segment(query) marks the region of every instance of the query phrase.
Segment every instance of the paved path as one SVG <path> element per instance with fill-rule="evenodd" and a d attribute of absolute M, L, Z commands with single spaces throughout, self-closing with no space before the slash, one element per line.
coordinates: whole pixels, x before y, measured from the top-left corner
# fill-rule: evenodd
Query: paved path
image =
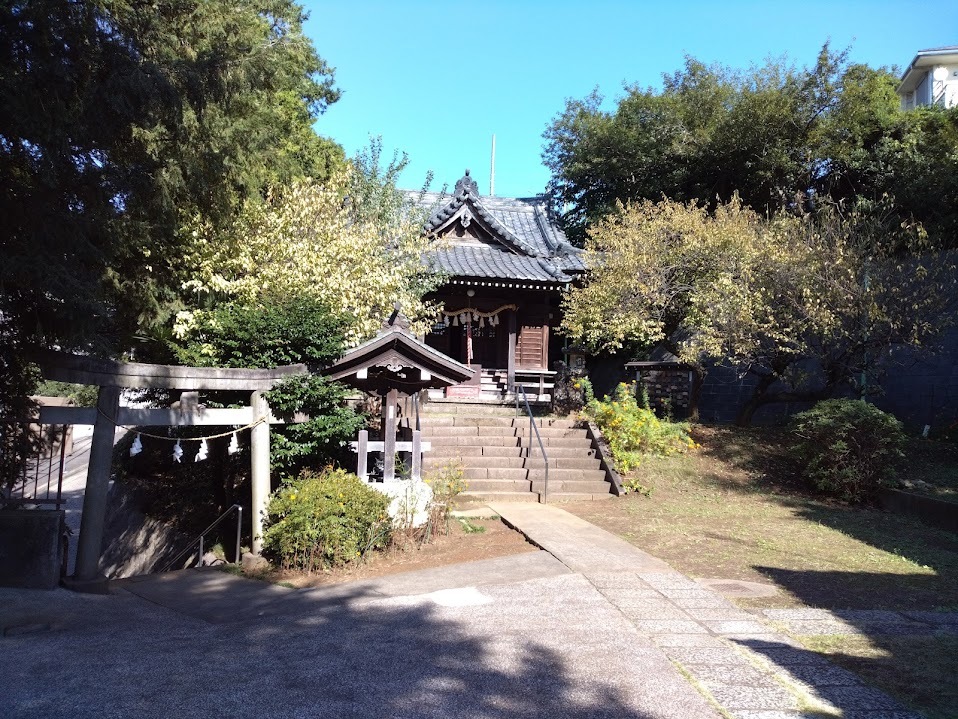
<path fill-rule="evenodd" d="M 763 615 L 741 610 L 724 598 L 619 538 L 556 507 L 524 503 L 499 503 L 488 505 L 508 523 L 592 584 L 642 635 L 653 643 L 734 719 L 795 719 L 820 716 L 822 712 L 850 719 L 920 719 L 885 694 L 864 684 L 853 674 L 834 665 L 777 630 L 769 620 L 782 620 L 789 629 L 803 629 L 787 622 L 820 622 L 820 633 L 836 619 L 824 610 L 767 610 Z M 904 625 L 905 616 L 881 617 L 885 625 Z M 949 616 L 936 614 L 938 621 Z"/>
<path fill-rule="evenodd" d="M 189 570 L 138 582 L 125 581 L 110 596 L 0 589 L 0 676 L 4 676 L 0 716 L 21 718 L 82 717 L 308 717 L 352 718 L 653 719 L 721 719 L 715 709 L 685 681 L 666 656 L 587 580 L 542 551 L 321 589 L 291 590 L 210 570 Z"/>
<path fill-rule="evenodd" d="M 719 719 L 721 715 L 735 719 L 797 719 L 832 715 L 852 719 L 918 719 L 889 698 L 777 631 L 845 631 L 845 626 L 958 627 L 954 616 L 936 613 L 870 613 L 859 617 L 811 610 L 746 611 L 619 538 L 556 507 L 524 504 L 496 504 L 491 508 L 548 552 L 537 552 L 316 589 L 294 590 L 209 570 L 193 570 L 119 582 L 110 596 L 0 589 L 0 673 L 4 678 L 0 717 L 363 717 L 468 717 L 516 719 Z"/>

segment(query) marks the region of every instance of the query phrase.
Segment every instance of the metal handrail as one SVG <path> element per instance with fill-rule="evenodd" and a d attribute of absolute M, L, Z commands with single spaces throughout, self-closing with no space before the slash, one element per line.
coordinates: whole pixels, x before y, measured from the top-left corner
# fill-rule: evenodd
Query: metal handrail
<path fill-rule="evenodd" d="M 204 537 L 221 523 L 234 509 L 237 513 L 236 544 L 235 563 L 239 564 L 241 560 L 240 549 L 242 518 L 243 509 L 241 505 L 237 504 L 233 504 L 168 563 L 164 567 L 160 572 L 166 572 L 185 556 L 189 553 L 192 548 L 198 543 L 198 548 L 197 563 L 201 565 L 204 552 Z"/>
<path fill-rule="evenodd" d="M 543 491 L 539 502 L 544 504 L 548 503 L 549 462 L 544 445 L 534 419 L 527 395 L 523 386 L 517 383 L 514 387 L 514 391 L 516 406 L 516 419 L 519 415 L 519 395 L 521 391 L 522 396 L 530 422 L 530 428 L 529 435 L 530 439 L 529 456 L 531 459 L 531 448 L 532 450 L 531 438 L 534 431 L 543 458 L 545 471 Z"/>

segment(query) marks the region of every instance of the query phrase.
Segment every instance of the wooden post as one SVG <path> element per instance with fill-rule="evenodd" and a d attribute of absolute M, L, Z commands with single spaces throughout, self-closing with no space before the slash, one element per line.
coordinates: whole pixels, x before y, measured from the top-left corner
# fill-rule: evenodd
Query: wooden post
<path fill-rule="evenodd" d="M 421 480 L 422 450 L 421 431 L 417 429 L 412 432 L 412 455 L 411 480 L 416 481 Z"/>
<path fill-rule="evenodd" d="M 251 428 L 251 477 L 252 493 L 251 510 L 252 533 L 251 550 L 253 554 L 258 555 L 262 553 L 262 537 L 264 520 L 270 492 L 269 455 L 269 423 L 265 421 Z M 269 415 L 269 406 L 261 391 L 252 393 L 252 404 L 254 420 Z"/>
<path fill-rule="evenodd" d="M 91 582 L 99 578 L 99 562 L 101 554 L 116 426 L 115 422 L 119 406 L 120 388 L 115 386 L 101 386 L 98 394 L 97 411 L 91 443 L 90 455 L 77 550 L 75 576 L 79 582 Z"/>
<path fill-rule="evenodd" d="M 383 481 L 387 482 L 395 480 L 395 468 L 397 421 L 398 389 L 390 389 L 386 395 L 383 409 L 384 421 L 384 454 Z"/>
<path fill-rule="evenodd" d="M 357 476 L 364 482 L 368 481 L 368 430 L 363 430 L 359 431 L 357 446 L 358 459 L 357 460 Z"/>
<path fill-rule="evenodd" d="M 515 392 L 515 375 L 516 359 L 517 337 L 517 310 L 509 310 L 507 316 L 508 338 L 507 365 L 507 392 Z"/>

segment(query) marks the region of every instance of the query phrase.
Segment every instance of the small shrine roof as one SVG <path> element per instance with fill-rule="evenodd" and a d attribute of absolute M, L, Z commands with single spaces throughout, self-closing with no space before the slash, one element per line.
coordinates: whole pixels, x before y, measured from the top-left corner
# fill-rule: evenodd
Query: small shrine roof
<path fill-rule="evenodd" d="M 324 371 L 327 376 L 364 391 L 382 391 L 397 389 L 405 394 L 411 394 L 427 388 L 440 388 L 464 382 L 472 378 L 475 371 L 422 342 L 410 332 L 408 322 L 397 307 L 384 325 L 383 329 L 373 338 L 348 351 L 335 363 Z"/>

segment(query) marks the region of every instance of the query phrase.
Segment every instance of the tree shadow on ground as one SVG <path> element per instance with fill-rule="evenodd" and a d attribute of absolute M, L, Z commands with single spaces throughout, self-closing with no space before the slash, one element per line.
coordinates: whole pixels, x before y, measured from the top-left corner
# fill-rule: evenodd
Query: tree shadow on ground
<path fill-rule="evenodd" d="M 941 607 L 958 608 L 958 534 L 934 528 L 908 517 L 876 509 L 841 506 L 783 497 L 780 501 L 793 507 L 797 517 L 829 528 L 888 553 L 900 568 L 901 572 L 791 571 L 785 568 L 754 567 L 788 589 L 795 588 L 796 597 L 807 598 L 811 605 L 842 608 L 935 609 Z"/>
<path fill-rule="evenodd" d="M 796 587 L 796 596 L 808 598 L 813 605 L 846 608 L 913 608 L 958 607 L 958 534 L 932 527 L 908 516 L 879 509 L 873 506 L 853 506 L 814 494 L 800 477 L 795 463 L 789 458 L 782 429 L 711 427 L 702 454 L 715 460 L 715 465 L 729 465 L 738 471 L 708 474 L 707 480 L 727 491 L 755 494 L 789 509 L 795 518 L 831 529 L 887 553 L 886 561 L 902 571 L 885 572 L 883 566 L 876 572 L 817 572 L 755 567 L 772 579 L 781 578 L 787 588 Z"/>
<path fill-rule="evenodd" d="M 51 623 L 57 630 L 27 637 L 0 657 L 0 669 L 12 688 L 0 702 L 0 715 L 24 717 L 74 716 L 203 717 L 403 717 L 452 717 L 653 719 L 643 706 L 656 706 L 655 717 L 684 717 L 683 696 L 671 697 L 669 687 L 640 676 L 631 681 L 630 662 L 637 659 L 626 640 L 587 622 L 570 622 L 561 612 L 561 599 L 544 584 L 530 602 L 519 601 L 519 592 L 502 588 L 494 601 L 485 602 L 476 590 L 446 597 L 445 605 L 420 597 L 385 598 L 368 591 L 342 588 L 336 592 L 292 591 L 264 604 L 243 600 L 237 612 L 223 612 L 217 625 L 127 596 L 72 599 L 62 591 L 51 596 L 70 610 L 66 619 Z M 191 600 L 223 601 L 223 595 L 199 594 Z M 703 703 L 676 674 L 677 682 L 703 707 Z M 36 606 L 22 601 L 19 612 L 28 615 Z"/>
<path fill-rule="evenodd" d="M 821 651 L 829 660 L 870 684 L 879 687 L 933 719 L 949 719 L 958 715 L 958 685 L 953 681 L 958 672 L 958 603 L 953 584 L 944 588 L 938 575 L 903 576 L 899 574 L 793 571 L 769 567 L 754 567 L 809 606 L 828 610 L 796 615 L 793 621 L 784 621 L 785 628 L 810 647 Z M 833 702 L 836 697 L 859 703 L 841 708 L 863 710 L 888 710 L 892 708 L 855 697 L 860 694 L 842 673 L 822 666 L 818 656 L 801 649 L 786 650 L 769 642 L 745 642 L 772 662 L 785 660 L 801 665 L 797 678 L 804 683 L 817 676 L 814 694 Z"/>

